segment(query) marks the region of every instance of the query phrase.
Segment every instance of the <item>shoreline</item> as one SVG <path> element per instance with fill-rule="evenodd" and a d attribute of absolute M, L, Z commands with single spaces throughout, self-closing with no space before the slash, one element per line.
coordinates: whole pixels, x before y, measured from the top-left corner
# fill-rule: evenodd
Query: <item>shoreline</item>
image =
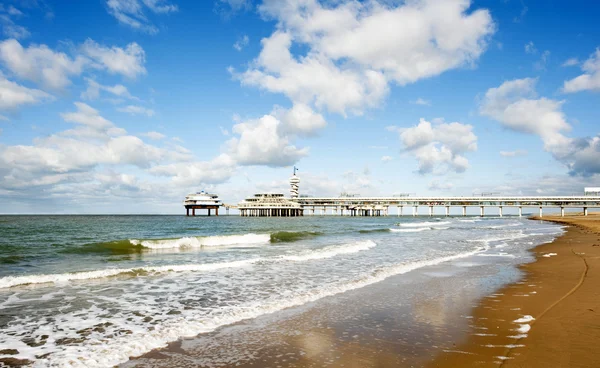
<path fill-rule="evenodd" d="M 587 216 L 546 216 L 542 218 L 533 217 L 532 220 L 549 221 L 567 226 L 565 234 L 557 238 L 553 242 L 539 245 L 530 251 L 536 256 L 536 261 L 518 266 L 524 273 L 522 279 L 516 283 L 507 285 L 493 294 L 483 298 L 473 310 L 473 321 L 470 334 L 451 351 L 440 352 L 427 367 L 485 367 L 489 366 L 516 367 L 593 367 L 600 359 L 600 349 L 596 348 L 594 342 L 600 341 L 600 292 L 598 288 L 600 284 L 600 214 L 591 214 Z"/>
<path fill-rule="evenodd" d="M 492 262 L 475 265 L 483 260 L 467 259 L 465 265 L 446 263 L 405 274 L 393 276 L 367 288 L 361 288 L 305 305 L 284 310 L 272 315 L 267 315 L 220 328 L 213 332 L 172 342 L 168 347 L 154 350 L 120 365 L 120 367 L 164 367 L 184 365 L 192 361 L 199 367 L 218 366 L 227 360 L 239 367 L 268 366 L 297 367 L 337 366 L 354 367 L 399 367 L 406 366 L 427 367 L 438 353 L 460 351 L 463 343 L 471 334 L 484 332 L 474 330 L 474 310 L 491 295 L 524 279 L 522 268 L 510 267 L 499 273 Z M 536 247 L 528 251 L 534 255 Z M 465 282 L 469 283 L 470 287 L 464 288 Z M 447 366 L 471 366 L 450 364 Z M 228 353 L 222 351 L 226 346 Z"/>

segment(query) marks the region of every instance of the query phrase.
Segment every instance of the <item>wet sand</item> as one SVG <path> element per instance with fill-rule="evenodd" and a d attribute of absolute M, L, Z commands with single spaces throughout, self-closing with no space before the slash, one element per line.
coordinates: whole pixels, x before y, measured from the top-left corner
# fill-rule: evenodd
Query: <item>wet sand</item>
<path fill-rule="evenodd" d="M 494 294 L 485 298 L 473 312 L 473 331 L 463 344 L 459 344 L 454 352 L 441 352 L 429 366 L 434 367 L 537 367 L 600 367 L 600 214 L 592 214 L 588 216 L 571 216 L 563 217 L 545 216 L 542 220 L 558 222 L 569 225 L 566 233 L 552 243 L 540 245 L 533 250 L 536 255 L 536 262 L 521 265 L 526 274 L 520 282 L 505 287 Z M 515 323 L 517 319 L 527 320 L 529 315 L 536 319 L 529 322 Z"/>
<path fill-rule="evenodd" d="M 570 225 L 566 233 L 552 243 L 541 245 L 533 249 L 536 261 L 520 266 L 518 270 L 499 272 L 492 263 L 464 268 L 454 265 L 442 265 L 409 274 L 395 276 L 379 283 L 302 306 L 222 328 L 211 333 L 175 342 L 165 349 L 156 350 L 125 363 L 123 367 L 362 367 L 596 367 L 600 361 L 600 350 L 594 346 L 600 339 L 600 245 L 600 221 L 600 215 L 559 217 L 546 216 L 544 220 L 561 222 Z M 407 288 L 416 288 L 405 295 L 415 295 L 410 301 L 401 292 Z M 464 272 L 476 273 L 476 277 L 465 277 Z M 522 323 L 513 322 L 521 317 Z M 447 290 L 464 290 L 458 293 Z"/>

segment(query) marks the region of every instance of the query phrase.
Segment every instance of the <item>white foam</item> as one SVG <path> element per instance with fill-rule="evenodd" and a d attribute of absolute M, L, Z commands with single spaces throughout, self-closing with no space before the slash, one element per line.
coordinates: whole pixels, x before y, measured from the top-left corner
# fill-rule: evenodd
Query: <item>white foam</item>
<path fill-rule="evenodd" d="M 402 227 L 422 227 L 431 226 L 446 225 L 451 223 L 447 221 L 436 221 L 434 222 L 425 222 L 405 223 L 399 223 L 398 225 Z"/>
<path fill-rule="evenodd" d="M 477 256 L 486 257 L 501 257 L 516 258 L 516 256 L 515 255 L 503 252 L 498 252 L 500 253 L 482 253 L 477 255 Z"/>
<path fill-rule="evenodd" d="M 558 253 L 547 253 L 541 256 L 548 258 L 554 256 L 558 255 L 556 254 Z"/>
<path fill-rule="evenodd" d="M 519 328 L 516 329 L 517 332 L 522 333 L 528 333 L 531 328 L 532 327 L 528 324 L 521 324 Z"/>
<path fill-rule="evenodd" d="M 47 358 L 38 360 L 34 363 L 34 367 L 87 367 L 92 368 L 99 367 L 114 366 L 126 361 L 132 356 L 139 356 L 151 350 L 164 347 L 169 342 L 174 341 L 182 337 L 194 336 L 212 331 L 221 326 L 231 324 L 288 308 L 312 302 L 322 298 L 361 288 L 381 281 L 391 276 L 402 274 L 424 267 L 431 266 L 457 259 L 468 257 L 480 252 L 482 247 L 471 251 L 449 256 L 426 260 L 404 263 L 379 269 L 362 278 L 340 284 L 328 284 L 317 290 L 308 290 L 280 299 L 270 299 L 256 301 L 248 305 L 225 307 L 219 314 L 215 314 L 209 319 L 200 311 L 190 311 L 184 316 L 165 321 L 151 331 L 137 329 L 128 335 L 119 335 L 106 339 L 78 345 L 67 345 L 55 352 Z"/>
<path fill-rule="evenodd" d="M 101 270 L 88 271 L 58 274 L 49 274 L 18 276 L 11 276 L 0 278 L 0 288 L 8 288 L 20 285 L 35 284 L 58 283 L 63 283 L 71 281 L 93 279 L 109 277 L 127 273 L 140 273 L 144 272 L 151 273 L 176 272 L 193 271 L 210 271 L 227 268 L 232 268 L 246 266 L 258 262 L 260 258 L 219 263 L 195 264 L 167 265 L 163 266 L 150 266 L 135 268 L 112 268 Z"/>
<path fill-rule="evenodd" d="M 524 315 L 524 316 L 518 319 L 513 321 L 515 323 L 525 323 L 530 322 L 536 319 L 530 315 Z"/>
<path fill-rule="evenodd" d="M 330 258 L 339 255 L 356 253 L 362 251 L 367 250 L 376 246 L 376 243 L 370 240 L 357 242 L 335 246 L 331 246 L 312 251 L 308 251 L 298 255 L 281 256 L 277 258 L 292 261 L 304 261 Z"/>
<path fill-rule="evenodd" d="M 220 246 L 244 244 L 257 244 L 268 243 L 270 240 L 270 234 L 261 234 L 247 233 L 249 234 L 237 235 L 214 236 L 202 237 L 185 237 L 177 239 L 143 240 L 130 239 L 130 243 L 134 245 L 140 245 L 147 248 L 154 249 L 190 248 L 195 248 L 215 246 Z"/>
<path fill-rule="evenodd" d="M 525 334 L 517 334 L 519 335 L 507 336 L 508 338 L 519 339 L 525 338 L 529 335 Z"/>
<path fill-rule="evenodd" d="M 400 229 L 390 228 L 389 230 L 392 232 L 419 232 L 428 230 L 432 230 L 431 229 L 430 227 L 424 227 L 422 228 L 414 228 Z"/>

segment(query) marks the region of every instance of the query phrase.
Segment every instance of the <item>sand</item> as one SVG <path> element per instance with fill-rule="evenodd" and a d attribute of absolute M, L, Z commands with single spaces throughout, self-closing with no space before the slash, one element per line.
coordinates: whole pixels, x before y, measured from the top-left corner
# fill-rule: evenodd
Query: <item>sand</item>
<path fill-rule="evenodd" d="M 568 224 L 567 232 L 552 243 L 538 246 L 533 251 L 536 255 L 536 262 L 522 265 L 525 276 L 520 282 L 507 286 L 483 300 L 473 312 L 473 324 L 470 336 L 452 352 L 441 352 L 429 366 L 434 367 L 533 367 L 600 367 L 600 254 L 600 215 L 595 214 L 588 216 L 544 217 L 543 220 Z"/>

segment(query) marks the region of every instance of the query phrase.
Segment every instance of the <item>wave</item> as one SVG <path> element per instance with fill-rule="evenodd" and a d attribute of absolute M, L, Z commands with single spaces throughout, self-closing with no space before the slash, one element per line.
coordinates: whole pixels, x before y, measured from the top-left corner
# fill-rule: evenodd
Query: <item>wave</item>
<path fill-rule="evenodd" d="M 436 221 L 434 222 L 425 222 L 405 223 L 400 223 L 396 224 L 402 227 L 424 227 L 431 226 L 446 225 L 451 223 L 447 221 Z"/>
<path fill-rule="evenodd" d="M 394 232 L 419 232 L 428 230 L 432 230 L 431 229 L 430 227 L 424 227 L 422 228 L 416 228 L 400 229 L 390 228 L 389 231 Z"/>
<path fill-rule="evenodd" d="M 177 239 L 138 240 L 134 239 L 128 241 L 134 246 L 141 246 L 145 248 L 154 249 L 192 248 L 234 245 L 247 244 L 245 245 L 267 243 L 271 240 L 271 235 L 267 234 L 261 234 L 247 233 L 249 234 L 237 235 L 211 236 L 203 237 L 185 237 Z"/>
<path fill-rule="evenodd" d="M 140 276 L 144 276 L 161 273 L 168 272 L 203 271 L 210 271 L 228 268 L 242 267 L 256 263 L 262 259 L 259 258 L 244 260 L 219 263 L 195 264 L 169 265 L 161 266 L 149 266 L 134 268 L 112 268 L 100 270 L 75 272 L 71 273 L 30 275 L 22 276 L 9 276 L 0 278 L 0 289 L 23 285 L 57 283 L 63 283 L 71 281 L 94 279 L 110 277 L 121 275 Z"/>
<path fill-rule="evenodd" d="M 326 285 L 317 290 L 307 290 L 296 294 L 274 299 L 269 299 L 245 305 L 227 307 L 222 313 L 216 314 L 209 320 L 202 314 L 191 314 L 185 318 L 179 318 L 166 321 L 158 328 L 151 331 L 136 331 L 132 334 L 115 336 L 98 343 L 83 345 L 67 345 L 47 358 L 38 359 L 35 364 L 40 366 L 55 367 L 69 366 L 74 367 L 97 367 L 114 366 L 127 361 L 132 356 L 139 356 L 151 350 L 164 347 L 169 343 L 183 337 L 190 337 L 213 331 L 222 326 L 229 325 L 245 320 L 256 318 L 262 315 L 273 313 L 281 310 L 306 304 L 327 297 L 368 286 L 386 279 L 392 276 L 403 274 L 417 269 L 471 256 L 485 249 L 480 247 L 474 250 L 454 255 L 427 260 L 408 262 L 378 269 L 363 277 L 355 280 L 343 283 Z M 77 359 L 72 358 L 77 355 Z"/>
<path fill-rule="evenodd" d="M 0 278 L 0 289 L 13 287 L 22 285 L 41 284 L 47 284 L 51 283 L 58 284 L 73 281 L 94 279 L 118 276 L 148 276 L 168 272 L 205 272 L 228 268 L 235 268 L 242 267 L 262 262 L 294 261 L 295 262 L 329 258 L 339 255 L 355 253 L 375 247 L 376 243 L 370 240 L 360 242 L 331 246 L 294 255 L 280 256 L 269 258 L 257 258 L 235 261 L 218 263 L 196 264 L 188 264 L 157 266 L 148 266 L 133 268 L 112 268 L 100 270 L 86 271 L 58 274 L 48 274 L 17 276 L 11 276 Z"/>
<path fill-rule="evenodd" d="M 270 234 L 270 243 L 287 242 L 292 242 L 321 235 L 324 234 L 320 232 L 304 231 L 294 232 L 290 231 L 281 231 Z"/>
<path fill-rule="evenodd" d="M 355 253 L 375 247 L 376 243 L 370 240 L 334 246 L 330 246 L 316 250 L 304 252 L 303 254 L 295 255 L 282 256 L 278 258 L 291 261 L 303 261 L 330 258 L 339 255 Z"/>

